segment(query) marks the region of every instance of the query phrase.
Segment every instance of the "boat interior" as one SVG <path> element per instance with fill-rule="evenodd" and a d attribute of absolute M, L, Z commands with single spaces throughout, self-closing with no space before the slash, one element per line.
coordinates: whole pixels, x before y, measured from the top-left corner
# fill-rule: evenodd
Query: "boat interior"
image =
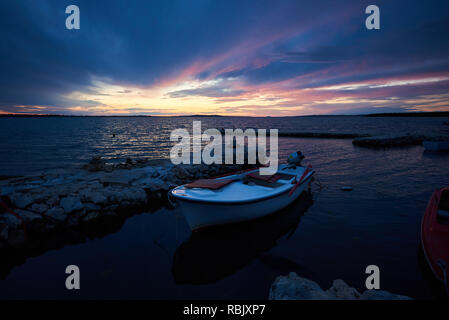
<path fill-rule="evenodd" d="M 283 166 L 278 172 L 271 176 L 260 176 L 256 173 L 258 169 L 249 172 L 213 179 L 209 179 L 209 181 L 198 181 L 191 184 L 179 187 L 172 191 L 175 195 L 179 195 L 193 199 L 212 201 L 240 201 L 250 199 L 260 199 L 280 193 L 285 191 L 291 189 L 293 183 L 305 171 L 305 167 L 296 167 Z M 218 182 L 227 182 L 222 184 Z"/>
<path fill-rule="evenodd" d="M 256 185 L 268 187 L 272 188 L 276 188 L 286 183 L 280 183 L 276 181 L 281 180 L 290 180 L 296 177 L 296 175 L 279 172 L 275 174 L 270 176 L 261 176 L 257 174 L 248 174 L 243 177 L 243 183 L 251 186 L 252 185 Z"/>

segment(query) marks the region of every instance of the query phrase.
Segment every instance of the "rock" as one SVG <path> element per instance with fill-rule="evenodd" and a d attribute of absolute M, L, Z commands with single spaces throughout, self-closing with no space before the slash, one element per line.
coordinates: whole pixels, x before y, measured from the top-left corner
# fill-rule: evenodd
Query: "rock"
<path fill-rule="evenodd" d="M 153 172 L 151 176 L 152 178 L 156 178 L 160 176 L 160 173 L 158 171 L 154 171 L 156 172 Z"/>
<path fill-rule="evenodd" d="M 321 289 L 319 285 L 315 282 L 304 278 L 299 277 L 296 273 L 291 273 L 285 277 L 283 276 L 277 277 L 271 287 L 269 295 L 269 300 L 324 300 L 329 299 L 329 295 Z"/>
<path fill-rule="evenodd" d="M 101 188 L 104 186 L 98 181 L 100 180 L 91 180 L 93 181 L 88 181 L 87 184 L 91 188 Z M 100 178 L 101 180 L 101 177 Z"/>
<path fill-rule="evenodd" d="M 38 180 L 33 180 L 28 183 L 31 185 L 40 185 L 44 183 L 45 181 L 41 179 L 36 179 Z"/>
<path fill-rule="evenodd" d="M 64 212 L 64 209 L 63 209 L 59 207 L 53 207 L 46 212 L 46 216 L 47 216 L 52 220 L 58 223 L 64 223 L 67 218 L 67 216 Z"/>
<path fill-rule="evenodd" d="M 6 241 L 8 240 L 9 228 L 8 224 L 0 222 L 0 241 Z"/>
<path fill-rule="evenodd" d="M 97 211 L 93 211 L 87 214 L 87 215 L 83 217 L 82 221 L 86 222 L 91 221 L 98 218 L 100 215 L 101 214 Z"/>
<path fill-rule="evenodd" d="M 142 175 L 141 177 L 151 178 L 152 177 L 157 177 L 159 174 L 157 170 L 157 167 L 148 166 L 140 169 L 142 173 Z"/>
<path fill-rule="evenodd" d="M 91 203 L 85 203 L 85 208 L 87 212 L 94 211 L 98 211 L 102 208 L 101 207 L 95 204 Z"/>
<path fill-rule="evenodd" d="M 204 164 L 200 164 L 199 166 L 198 164 L 198 169 L 196 170 L 200 170 L 198 171 L 204 174 L 207 174 L 209 171 L 209 166 Z"/>
<path fill-rule="evenodd" d="M 22 209 L 24 209 L 28 206 L 33 203 L 33 197 L 30 196 L 32 195 L 20 193 L 18 194 L 13 194 L 11 198 L 12 198 L 12 201 L 15 207 Z"/>
<path fill-rule="evenodd" d="M 110 186 L 103 189 L 103 193 L 107 198 L 107 203 L 110 204 L 114 204 L 120 202 L 124 197 L 124 192 L 125 188 L 118 188 Z"/>
<path fill-rule="evenodd" d="M 80 192 L 80 196 L 81 196 L 87 201 L 97 205 L 101 205 L 107 202 L 107 197 L 101 192 L 95 189 L 94 190 L 90 189 L 88 189 Z"/>
<path fill-rule="evenodd" d="M 138 159 L 135 161 L 139 164 L 146 164 L 148 161 L 148 159 L 144 158 L 140 158 L 142 159 Z"/>
<path fill-rule="evenodd" d="M 315 282 L 305 278 L 300 277 L 295 273 L 291 273 L 287 276 L 281 276 L 277 277 L 270 288 L 269 297 L 270 300 L 408 300 L 412 298 L 395 294 L 380 290 L 367 290 L 361 295 L 356 289 L 349 286 L 341 279 L 334 280 L 332 287 L 325 291 Z"/>
<path fill-rule="evenodd" d="M 188 179 L 190 175 L 188 173 L 184 168 L 180 167 L 174 167 L 172 171 L 175 176 L 179 179 L 183 180 Z"/>
<path fill-rule="evenodd" d="M 168 174 L 163 177 L 162 177 L 165 182 L 165 183 L 167 190 L 172 186 L 178 186 L 176 185 L 182 184 L 183 181 L 176 176 L 172 173 L 168 173 Z"/>
<path fill-rule="evenodd" d="M 66 197 L 71 195 L 77 191 L 75 187 L 72 185 L 62 185 L 53 191 L 53 192 L 59 196 L 60 197 Z"/>
<path fill-rule="evenodd" d="M 196 170 L 194 166 L 188 166 L 184 169 L 188 172 L 189 176 L 194 176 L 196 175 L 198 171 Z"/>
<path fill-rule="evenodd" d="M 146 203 L 147 199 L 147 196 L 145 191 L 141 188 L 134 187 L 132 188 L 126 188 L 126 189 L 122 191 L 122 201 L 129 201 L 130 204 L 142 204 Z"/>
<path fill-rule="evenodd" d="M 46 232 L 47 230 L 46 224 L 42 216 L 39 214 L 23 210 L 16 210 L 16 213 L 22 218 L 25 223 L 27 231 L 32 233 L 41 234 Z"/>
<path fill-rule="evenodd" d="M 48 179 L 45 183 L 41 184 L 46 187 L 49 187 L 62 184 L 67 181 L 62 177 L 59 177 L 57 178 Z"/>
<path fill-rule="evenodd" d="M 49 208 L 48 205 L 42 203 L 38 204 L 39 203 L 35 203 L 31 206 L 30 210 L 37 213 L 42 214 L 46 212 Z"/>
<path fill-rule="evenodd" d="M 130 184 L 134 177 L 122 174 L 117 174 L 111 173 L 110 175 L 104 176 L 100 178 L 100 182 L 105 185 L 117 184 L 120 185 L 126 185 Z"/>
<path fill-rule="evenodd" d="M 7 214 L 2 214 L 0 217 L 0 223 L 3 223 L 8 225 L 9 229 L 16 229 L 21 227 L 22 223 L 22 221 L 12 214 L 6 213 Z"/>
<path fill-rule="evenodd" d="M 380 290 L 366 290 L 361 296 L 360 300 L 412 300 L 411 298 L 406 296 L 394 294 L 386 291 Z"/>
<path fill-rule="evenodd" d="M 350 300 L 359 299 L 361 295 L 356 289 L 351 287 L 342 280 L 341 279 L 337 279 L 333 281 L 333 285 L 326 292 L 328 295 L 336 299 L 341 300 Z"/>
<path fill-rule="evenodd" d="M 132 185 L 133 186 L 140 186 L 144 188 L 147 188 L 152 185 L 154 179 L 151 178 L 151 177 L 147 177 L 133 182 Z"/>
<path fill-rule="evenodd" d="M 111 205 L 114 204 L 120 204 L 124 201 L 130 201 L 130 203 L 133 203 L 146 201 L 146 195 L 145 191 L 141 188 L 131 187 L 123 188 L 119 188 L 114 186 L 110 186 L 103 189 L 103 193 L 107 198 L 107 204 Z"/>
<path fill-rule="evenodd" d="M 86 164 L 83 168 L 89 171 L 94 172 L 99 171 L 103 171 L 106 169 L 106 165 L 105 161 L 100 157 L 102 156 L 94 156 L 87 165 Z"/>
<path fill-rule="evenodd" d="M 14 192 L 14 188 L 10 186 L 3 186 L 1 187 L 0 188 L 0 195 L 2 196 L 6 196 L 10 195 Z"/>
<path fill-rule="evenodd" d="M 150 192 L 154 192 L 162 190 L 164 191 L 168 191 L 169 189 L 169 188 L 168 184 L 164 181 L 158 178 L 155 178 L 149 186 L 149 188 Z"/>
<path fill-rule="evenodd" d="M 46 202 L 51 195 L 48 191 L 47 189 L 39 188 L 38 189 L 34 189 L 29 191 L 29 195 L 30 195 L 32 199 L 32 203 L 41 203 Z"/>
<path fill-rule="evenodd" d="M 55 206 L 59 204 L 59 197 L 55 196 L 52 196 L 47 199 L 46 204 L 50 207 L 51 207 Z"/>
<path fill-rule="evenodd" d="M 15 213 L 19 215 L 25 223 L 29 223 L 34 221 L 37 220 L 43 220 L 42 216 L 38 214 L 31 212 L 23 210 L 16 210 Z"/>
<path fill-rule="evenodd" d="M 8 213 L 0 215 L 0 240 L 6 241 L 9 242 L 10 235 L 14 235 L 14 233 L 18 230 L 22 229 L 22 221 L 13 215 Z M 15 242 L 15 238 L 10 241 Z"/>
<path fill-rule="evenodd" d="M 60 204 L 66 214 L 73 213 L 71 212 L 82 210 L 84 207 L 79 198 L 78 197 L 71 196 L 61 199 Z"/>

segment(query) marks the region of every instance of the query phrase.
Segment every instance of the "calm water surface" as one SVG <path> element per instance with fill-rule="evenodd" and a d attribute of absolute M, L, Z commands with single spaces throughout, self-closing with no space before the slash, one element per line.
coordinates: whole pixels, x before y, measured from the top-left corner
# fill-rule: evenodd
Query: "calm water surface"
<path fill-rule="evenodd" d="M 179 210 L 162 209 L 153 213 L 146 213 L 129 218 L 119 231 L 98 239 L 52 251 L 29 259 L 23 264 L 12 269 L 4 280 L 0 280 L 0 298 L 132 298 L 181 299 L 185 298 L 222 299 L 266 299 L 274 277 L 293 271 L 316 281 L 326 289 L 334 279 L 341 278 L 351 285 L 363 291 L 366 265 L 375 264 L 381 268 L 381 289 L 420 298 L 431 298 L 432 294 L 418 263 L 418 249 L 420 220 L 433 190 L 449 183 L 449 156 L 445 154 L 427 154 L 421 147 L 375 150 L 354 147 L 350 140 L 280 138 L 281 158 L 294 150 L 302 150 L 306 156 L 306 163 L 312 163 L 317 173 L 312 189 L 313 203 L 303 215 L 305 199 L 267 219 L 198 236 L 192 236 Z M 2 118 L 1 137 L 7 132 L 15 131 L 7 143 L 2 139 L 1 167 L 3 175 L 13 172 L 19 174 L 45 169 L 42 162 L 46 158 L 50 167 L 59 167 L 61 163 L 77 165 L 96 152 L 104 152 L 111 160 L 142 155 L 155 158 L 170 148 L 162 133 L 168 134 L 173 125 L 170 119 L 154 120 L 150 129 L 145 118 L 109 118 L 13 119 L 14 125 Z M 447 130 L 440 124 L 447 119 L 373 119 L 349 117 L 297 118 L 279 128 L 295 131 L 376 132 L 417 130 L 437 132 Z M 209 127 L 239 127 L 239 120 L 249 127 L 275 127 L 285 119 L 209 118 Z M 81 272 L 81 290 L 73 293 L 65 289 L 65 267 L 70 264 L 79 265 Z M 340 191 L 342 185 L 355 188 L 350 192 Z M 188 127 L 192 118 L 179 118 Z M 42 126 L 46 127 L 45 133 L 36 134 Z M 131 127 L 128 121 L 137 121 Z M 105 129 L 105 123 L 114 124 Z M 111 138 L 114 131 L 117 140 Z M 154 132 L 146 136 L 142 132 Z"/>
<path fill-rule="evenodd" d="M 92 117 L 57 118 L 0 118 L 0 175 L 10 175 L 33 174 L 40 171 L 84 164 L 95 155 L 100 155 L 105 159 L 112 162 L 126 159 L 127 157 L 152 158 L 168 157 L 172 143 L 169 138 L 172 130 L 178 128 L 191 128 L 193 120 L 201 120 L 203 130 L 210 128 L 275 128 L 285 132 L 336 132 L 370 134 L 449 134 L 449 126 L 443 124 L 448 118 L 375 118 L 351 116 L 333 116 L 327 117 L 265 118 L 229 117 L 196 118 L 188 117 Z"/>

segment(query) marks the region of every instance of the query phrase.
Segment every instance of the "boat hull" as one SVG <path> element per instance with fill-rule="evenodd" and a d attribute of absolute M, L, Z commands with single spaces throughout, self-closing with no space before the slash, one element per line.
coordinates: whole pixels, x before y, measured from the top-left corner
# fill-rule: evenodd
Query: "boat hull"
<path fill-rule="evenodd" d="M 182 199 L 177 199 L 180 203 L 181 208 L 186 219 L 192 231 L 197 231 L 204 228 L 212 226 L 221 225 L 245 221 L 260 218 L 280 210 L 286 207 L 296 200 L 308 187 L 312 177 L 310 176 L 302 182 L 291 195 L 289 195 L 290 189 L 283 193 L 272 197 L 253 201 L 229 203 L 230 202 L 217 203 L 205 202 Z"/>
<path fill-rule="evenodd" d="M 439 262 L 444 261 L 447 265 L 449 262 L 449 225 L 438 223 L 437 218 L 438 207 L 442 193 L 445 190 L 449 191 L 449 188 L 443 188 L 443 189 L 435 191 L 430 201 L 429 202 L 422 220 L 421 229 L 421 242 L 424 254 L 425 257 L 435 277 L 442 282 L 448 277 L 447 270 L 444 272 Z"/>

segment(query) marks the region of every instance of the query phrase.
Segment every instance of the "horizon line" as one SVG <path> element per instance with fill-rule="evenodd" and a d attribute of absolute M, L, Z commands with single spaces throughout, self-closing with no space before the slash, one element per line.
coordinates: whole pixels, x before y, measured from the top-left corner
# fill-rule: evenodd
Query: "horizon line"
<path fill-rule="evenodd" d="M 197 114 L 175 115 L 138 115 L 140 114 L 132 115 L 79 115 L 57 114 L 44 114 L 22 113 L 8 113 L 0 114 L 0 117 L 238 117 L 261 118 L 283 118 L 306 117 L 318 117 L 349 116 L 369 116 L 373 117 L 390 116 L 400 116 L 404 117 L 409 116 L 414 116 L 449 117 L 449 111 L 410 111 L 406 112 L 393 112 L 377 113 L 355 114 L 318 114 L 302 115 L 280 116 L 251 116 L 208 114 Z"/>

